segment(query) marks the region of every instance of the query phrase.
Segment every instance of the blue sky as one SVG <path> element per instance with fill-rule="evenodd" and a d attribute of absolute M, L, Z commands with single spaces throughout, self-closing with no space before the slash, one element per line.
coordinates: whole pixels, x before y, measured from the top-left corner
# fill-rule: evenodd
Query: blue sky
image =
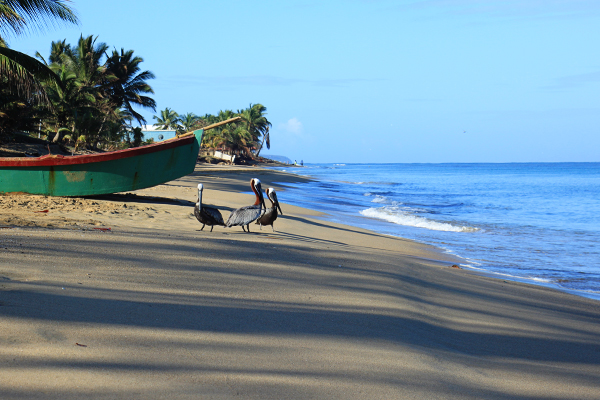
<path fill-rule="evenodd" d="M 100 2 L 74 0 L 72 4 L 82 23 L 74 28 L 63 26 L 25 37 L 9 38 L 10 47 L 33 55 L 37 51 L 47 57 L 52 41 L 65 39 L 74 44 L 80 36 L 96 35 L 111 47 L 131 49 L 145 60 L 142 66 L 157 76 L 151 82 L 158 111 L 168 107 L 180 113 L 215 114 L 222 109 L 242 109 L 255 102 L 265 105 L 272 125 L 270 153 L 308 162 L 533 162 L 600 161 L 600 2 L 596 0 L 339 0 L 233 1 L 205 2 L 180 0 L 171 2 L 107 0 Z M 142 114 L 152 123 L 154 113 L 145 110 Z"/>

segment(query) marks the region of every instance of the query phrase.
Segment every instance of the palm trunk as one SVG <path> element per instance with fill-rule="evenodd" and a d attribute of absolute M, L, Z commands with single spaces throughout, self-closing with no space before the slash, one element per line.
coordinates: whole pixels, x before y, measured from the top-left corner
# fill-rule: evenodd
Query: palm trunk
<path fill-rule="evenodd" d="M 256 157 L 260 157 L 259 156 L 264 144 L 265 138 L 266 135 L 263 135 L 263 138 L 259 147 L 256 153 Z"/>
<path fill-rule="evenodd" d="M 55 135 L 52 141 L 53 143 L 57 143 L 59 139 L 60 133 L 60 128 L 58 123 L 57 122 L 55 133 Z"/>
<path fill-rule="evenodd" d="M 99 141 L 101 133 L 107 118 L 106 114 L 105 114 L 95 139 L 94 148 L 98 148 Z"/>

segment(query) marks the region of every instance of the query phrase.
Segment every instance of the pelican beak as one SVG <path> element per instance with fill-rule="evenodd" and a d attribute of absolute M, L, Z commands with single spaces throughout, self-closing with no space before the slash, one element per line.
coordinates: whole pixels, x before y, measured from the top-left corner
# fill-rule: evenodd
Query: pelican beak
<path fill-rule="evenodd" d="M 275 205 L 279 211 L 280 214 L 283 215 L 283 213 L 279 204 L 276 193 L 273 191 L 272 195 Z"/>

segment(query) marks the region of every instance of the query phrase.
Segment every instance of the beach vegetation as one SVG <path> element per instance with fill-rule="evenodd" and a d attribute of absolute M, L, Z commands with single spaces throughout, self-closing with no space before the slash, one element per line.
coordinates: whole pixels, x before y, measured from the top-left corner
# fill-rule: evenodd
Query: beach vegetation
<path fill-rule="evenodd" d="M 69 0 L 2 0 L 0 4 L 0 74 L 3 93 L 19 96 L 22 101 L 40 103 L 48 105 L 48 100 L 41 82 L 42 80 L 53 79 L 54 75 L 45 65 L 33 57 L 10 48 L 7 39 L 9 35 L 20 35 L 32 30 L 42 30 L 50 25 L 78 23 L 77 17 L 72 9 L 66 4 Z"/>
<path fill-rule="evenodd" d="M 4 88 L 1 90 L 13 96 L 4 96 L 0 105 L 0 129 L 4 132 L 24 132 L 46 137 L 50 141 L 79 148 L 120 148 L 139 145 L 143 139 L 136 136 L 142 132 L 133 132 L 133 121 L 141 125 L 146 123 L 145 119 L 134 107 L 148 108 L 155 111 L 156 103 L 149 95 L 154 93 L 147 80 L 154 79 L 153 73 L 141 69 L 142 58 L 134 54 L 133 50 L 116 49 L 109 53 L 109 46 L 98 41 L 97 37 L 91 36 L 81 36 L 76 45 L 70 45 L 64 40 L 51 43 L 48 61 L 38 52 L 36 55 L 38 62 L 50 71 L 52 77 L 40 77 L 37 82 L 47 101 L 43 103 L 33 101 L 35 98 Z M 18 119 L 25 122 L 32 120 L 38 123 L 33 125 L 24 123 L 17 125 L 11 122 Z M 13 97 L 20 102 L 7 101 Z M 18 106 L 23 103 L 30 106 Z"/>
<path fill-rule="evenodd" d="M 261 104 L 250 104 L 248 108 L 235 111 L 231 110 L 221 110 L 217 115 L 207 114 L 200 117 L 196 116 L 193 123 L 188 124 L 183 122 L 185 118 L 178 118 L 178 123 L 186 131 L 201 128 L 238 117 L 237 121 L 231 122 L 206 131 L 203 137 L 202 146 L 204 150 L 213 153 L 217 150 L 236 155 L 253 159 L 258 156 L 264 144 L 270 145 L 269 130 L 272 125 L 266 117 L 267 108 Z M 155 116 L 156 121 L 165 121 L 165 116 L 163 111 L 161 117 Z"/>
<path fill-rule="evenodd" d="M 184 114 L 179 117 L 179 130 L 182 132 L 187 132 L 193 130 L 195 126 L 196 126 L 199 119 L 199 117 L 195 114 L 190 112 L 185 114 Z"/>
<path fill-rule="evenodd" d="M 140 65 L 144 59 L 134 55 L 133 50 L 113 50 L 112 54 L 108 54 L 109 45 L 97 41 L 98 37 L 91 36 L 81 36 L 76 46 L 72 46 L 63 41 L 53 42 L 51 46 L 48 67 L 60 78 L 56 81 L 46 80 L 44 84 L 49 95 L 54 112 L 44 118 L 43 128 L 48 136 L 54 142 L 61 141 L 60 128 L 68 128 L 71 132 L 71 137 L 80 137 L 84 134 L 86 141 L 85 146 L 96 147 L 101 143 L 121 142 L 126 136 L 126 131 L 132 129 L 132 120 L 137 121 L 140 125 L 146 122 L 142 115 L 134 109 L 133 105 L 154 110 L 156 106 L 155 100 L 145 95 L 154 93 L 147 81 L 155 76 L 149 71 L 142 71 Z M 46 62 L 38 52 L 38 58 Z M 127 143 L 137 143 L 135 139 Z"/>
<path fill-rule="evenodd" d="M 154 115 L 153 118 L 157 121 L 154 125 L 160 129 L 165 130 L 178 130 L 179 126 L 179 114 L 173 110 L 168 107 L 160 111 L 160 115 Z"/>
<path fill-rule="evenodd" d="M 141 131 L 133 131 L 133 120 L 141 125 L 147 122 L 135 107 L 155 109 L 157 104 L 149 95 L 154 93 L 148 81 L 155 78 L 151 71 L 141 70 L 143 59 L 135 54 L 133 50 L 115 49 L 111 53 L 107 44 L 99 42 L 97 37 L 82 35 L 76 45 L 71 45 L 64 40 L 52 42 L 47 60 L 39 53 L 32 57 L 9 48 L 5 34 L 17 35 L 35 28 L 42 29 L 58 23 L 78 23 L 75 13 L 68 5 L 69 0 L 2 0 L 0 4 L 0 133 L 3 138 L 19 132 L 46 138 L 52 142 L 80 147 L 99 148 L 136 146 L 144 140 Z"/>
<path fill-rule="evenodd" d="M 63 145 L 71 146 L 74 150 L 87 149 L 112 149 L 136 146 L 146 143 L 142 129 L 134 127 L 134 123 L 141 126 L 147 122 L 138 109 L 156 110 L 156 101 L 150 96 L 155 93 L 148 82 L 156 77 L 153 73 L 142 68 L 143 59 L 132 50 L 112 49 L 93 35 L 81 36 L 75 45 L 65 39 L 52 42 L 46 57 L 38 52 L 34 58 L 9 48 L 6 34 L 18 35 L 36 28 L 40 30 L 61 23 L 79 23 L 75 13 L 69 6 L 70 0 L 0 0 L 0 139 L 20 132 Z M 238 117 L 237 120 L 207 131 L 204 136 L 202 147 L 209 151 L 219 150 L 242 157 L 255 158 L 264 146 L 270 147 L 270 123 L 266 117 L 267 108 L 261 104 L 250 104 L 246 109 L 222 110 L 216 115 L 208 114 L 201 116 L 192 112 L 181 114 L 167 107 L 152 118 L 158 128 L 182 133 Z"/>

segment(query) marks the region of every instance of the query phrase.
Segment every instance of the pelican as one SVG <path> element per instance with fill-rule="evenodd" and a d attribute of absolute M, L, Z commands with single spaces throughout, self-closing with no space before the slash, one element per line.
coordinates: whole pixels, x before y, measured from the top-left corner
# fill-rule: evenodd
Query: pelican
<path fill-rule="evenodd" d="M 250 182 L 252 189 L 256 196 L 256 200 L 254 205 L 242 207 L 235 210 L 231 213 L 225 225 L 226 227 L 237 226 L 242 226 L 243 231 L 246 231 L 245 226 L 250 233 L 249 224 L 259 218 L 263 211 L 263 206 L 266 210 L 262 193 L 261 183 L 259 179 L 253 178 Z"/>
<path fill-rule="evenodd" d="M 266 191 L 266 194 L 272 204 L 271 208 L 266 209 L 264 213 L 257 219 L 256 224 L 260 225 L 261 230 L 263 226 L 271 225 L 274 233 L 274 228 L 273 223 L 277 218 L 278 214 L 278 210 L 283 216 L 283 213 L 281 209 L 274 189 L 269 187 Z"/>
<path fill-rule="evenodd" d="M 203 184 L 198 184 L 198 201 L 195 205 L 194 210 L 194 214 L 199 222 L 203 224 L 201 230 L 203 230 L 204 226 L 207 225 L 211 226 L 211 232 L 212 232 L 214 225 L 224 225 L 224 221 L 222 216 L 219 210 L 213 207 L 202 206 L 202 200 Z"/>

